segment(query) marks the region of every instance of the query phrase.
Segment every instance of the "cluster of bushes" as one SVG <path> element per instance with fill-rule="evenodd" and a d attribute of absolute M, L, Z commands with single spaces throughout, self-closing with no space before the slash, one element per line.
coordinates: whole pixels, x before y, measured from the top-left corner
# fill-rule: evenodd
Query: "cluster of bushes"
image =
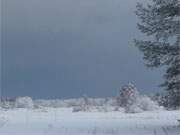
<path fill-rule="evenodd" d="M 83 96 L 82 98 L 73 99 L 59 100 L 61 99 L 51 100 L 32 100 L 32 98 L 28 97 L 21 97 L 17 98 L 14 100 L 6 100 L 1 103 L 1 107 L 8 109 L 11 108 L 35 108 L 33 109 L 42 108 L 46 108 L 50 107 L 55 108 L 65 107 L 69 107 L 73 108 L 72 112 L 87 111 L 101 111 L 105 112 L 112 111 L 123 111 L 129 113 L 135 113 L 144 111 L 148 111 L 160 109 L 160 108 L 157 102 L 153 101 L 150 97 L 143 95 L 139 94 L 139 93 L 135 86 L 131 84 L 130 84 L 123 86 L 120 90 L 119 94 L 115 97 L 109 98 L 88 98 L 87 96 Z"/>
<path fill-rule="evenodd" d="M 101 106 L 97 106 L 97 104 L 92 105 L 90 101 L 87 97 L 84 97 L 84 104 L 74 107 L 73 111 L 75 112 L 82 111 L 121 111 L 129 113 L 136 113 L 146 111 L 150 111 L 162 109 L 163 108 L 159 106 L 158 102 L 154 101 L 149 97 L 145 95 L 141 95 L 133 84 L 129 84 L 127 85 L 126 85 L 121 88 L 118 96 L 114 98 L 110 99 L 106 99 Z"/>
<path fill-rule="evenodd" d="M 2 100 L 0 106 L 5 109 L 21 108 L 32 108 L 30 109 L 34 108 L 34 103 L 31 97 L 19 97 L 12 100 L 13 99 L 6 99 Z"/>
<path fill-rule="evenodd" d="M 85 97 L 73 99 L 64 99 L 66 100 L 61 99 L 45 100 L 44 99 L 32 100 L 32 98 L 30 97 L 19 97 L 13 100 L 6 99 L 8 100 L 3 100 L 1 103 L 1 107 L 4 108 L 8 109 L 13 108 L 46 108 L 50 107 L 54 108 L 69 107 L 75 107 L 89 106 L 94 106 L 98 107 L 107 105 L 108 106 L 115 106 L 116 104 L 116 99 L 114 98 L 91 98 Z"/>
<path fill-rule="evenodd" d="M 141 95 L 133 84 L 130 84 L 126 85 L 121 88 L 119 96 L 117 98 L 117 102 L 118 106 L 122 107 L 124 108 L 126 112 L 130 113 L 134 113 L 138 112 L 147 111 L 156 110 L 161 108 L 157 102 L 152 100 L 151 98 L 145 95 Z"/>

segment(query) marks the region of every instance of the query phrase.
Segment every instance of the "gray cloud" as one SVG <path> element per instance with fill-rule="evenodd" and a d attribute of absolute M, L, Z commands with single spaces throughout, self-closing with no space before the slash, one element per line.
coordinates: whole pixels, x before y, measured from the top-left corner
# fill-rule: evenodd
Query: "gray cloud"
<path fill-rule="evenodd" d="M 5 69 L 3 73 L 4 81 L 4 89 L 3 93 L 10 96 L 27 95 L 35 97 L 44 97 L 48 98 L 59 97 L 76 97 L 86 93 L 91 96 L 110 96 L 116 93 L 118 88 L 125 83 L 131 81 L 136 83 L 138 87 L 145 91 L 157 89 L 157 85 L 160 81 L 160 71 L 151 71 L 146 69 L 143 64 L 142 56 L 133 45 L 133 38 L 137 37 L 138 38 L 143 37 L 136 28 L 137 19 L 134 13 L 136 1 L 128 0 L 55 0 L 51 1 L 47 0 L 16 0 L 12 1 L 4 1 L 3 36 L 3 47 L 4 65 Z"/>

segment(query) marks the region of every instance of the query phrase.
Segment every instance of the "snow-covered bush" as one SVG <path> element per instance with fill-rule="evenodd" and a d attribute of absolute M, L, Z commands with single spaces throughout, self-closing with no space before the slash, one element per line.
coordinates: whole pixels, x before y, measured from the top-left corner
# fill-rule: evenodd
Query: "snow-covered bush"
<path fill-rule="evenodd" d="M 14 103 L 12 102 L 7 101 L 3 101 L 1 104 L 1 107 L 5 109 L 10 109 L 14 108 Z"/>
<path fill-rule="evenodd" d="M 31 97 L 20 97 L 16 99 L 15 103 L 15 107 L 18 108 L 33 108 L 34 106 L 33 101 Z"/>
<path fill-rule="evenodd" d="M 141 96 L 138 101 L 139 103 L 140 108 L 145 111 L 151 111 L 156 110 L 160 108 L 157 102 L 156 102 L 152 100 L 147 96 Z"/>
<path fill-rule="evenodd" d="M 42 107 L 51 107 L 55 108 L 62 107 L 73 107 L 86 105 L 87 106 L 114 106 L 118 105 L 116 103 L 116 98 L 94 98 L 84 97 L 80 97 L 82 98 L 70 99 L 64 99 L 66 100 L 59 99 L 49 100 L 37 99 L 39 100 L 34 100 L 34 106 L 38 108 L 39 106 Z"/>
<path fill-rule="evenodd" d="M 15 107 L 14 103 L 15 105 L 15 98 L 5 97 L 4 96 L 1 100 L 0 105 L 3 109 L 11 109 Z"/>
<path fill-rule="evenodd" d="M 81 105 L 83 106 L 77 106 L 73 107 L 73 110 L 71 111 L 76 112 L 81 112 L 79 111 L 87 112 L 85 111 L 89 112 L 90 111 L 90 107 L 85 105 Z"/>
<path fill-rule="evenodd" d="M 139 113 L 145 111 L 152 111 L 161 109 L 158 104 L 158 103 L 152 100 L 147 96 L 139 96 L 138 100 L 131 105 L 126 107 L 126 109 L 125 107 L 127 113 Z"/>
<path fill-rule="evenodd" d="M 138 91 L 134 85 L 133 84 L 129 84 L 124 86 L 123 86 L 118 97 L 117 98 L 117 105 L 124 108 L 127 113 L 136 113 L 144 111 L 151 111 L 155 110 L 160 109 L 159 104 L 152 100 L 147 96 L 144 96 L 140 95 Z"/>
<path fill-rule="evenodd" d="M 105 104 L 108 106 L 117 106 L 117 102 L 115 97 L 111 98 L 106 98 L 106 100 Z"/>
<path fill-rule="evenodd" d="M 83 110 L 85 109 L 80 106 L 77 106 L 73 107 L 73 108 L 72 112 L 76 112 L 85 111 Z"/>
<path fill-rule="evenodd" d="M 139 113 L 144 111 L 140 108 L 139 104 L 135 103 L 130 106 L 128 106 L 125 108 L 125 112 L 128 113 Z"/>

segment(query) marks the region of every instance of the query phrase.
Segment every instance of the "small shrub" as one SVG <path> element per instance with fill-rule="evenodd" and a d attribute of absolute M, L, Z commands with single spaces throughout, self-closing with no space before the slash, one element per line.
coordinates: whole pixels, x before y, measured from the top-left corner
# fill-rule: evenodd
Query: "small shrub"
<path fill-rule="evenodd" d="M 32 98 L 28 97 L 20 97 L 16 99 L 15 103 L 15 107 L 18 108 L 33 108 L 34 107 Z"/>

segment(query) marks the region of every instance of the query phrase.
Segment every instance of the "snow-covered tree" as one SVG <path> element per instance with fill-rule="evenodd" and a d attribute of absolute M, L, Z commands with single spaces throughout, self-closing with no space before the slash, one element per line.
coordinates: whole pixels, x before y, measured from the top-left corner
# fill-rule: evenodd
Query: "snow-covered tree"
<path fill-rule="evenodd" d="M 127 113 L 135 113 L 145 111 L 150 111 L 160 109 L 160 108 L 156 101 L 155 103 L 150 97 L 143 95 L 139 94 L 139 93 L 137 89 L 133 84 L 129 83 L 129 84 L 124 86 L 121 88 L 119 96 L 117 98 L 117 102 L 118 106 L 123 107 Z"/>
<path fill-rule="evenodd" d="M 145 6 L 143 4 L 139 3 L 137 5 L 137 9 L 136 14 L 139 18 L 140 19 L 140 23 L 138 23 L 138 29 L 148 37 L 149 37 L 149 40 L 135 40 L 135 43 L 139 50 L 143 52 L 144 54 L 144 58 L 148 67 L 153 67 L 151 68 L 165 66 L 167 70 L 166 71 L 164 76 L 165 80 L 165 82 L 160 86 L 163 86 L 167 91 L 167 98 L 169 106 L 169 107 L 173 107 L 176 108 L 180 106 L 180 0 L 150 0 L 150 3 Z"/>
<path fill-rule="evenodd" d="M 128 107 L 135 103 L 139 97 L 139 93 L 136 88 L 133 84 L 129 83 L 129 84 L 124 86 L 120 89 L 120 93 L 117 98 L 117 102 L 118 106 L 124 107 Z"/>

